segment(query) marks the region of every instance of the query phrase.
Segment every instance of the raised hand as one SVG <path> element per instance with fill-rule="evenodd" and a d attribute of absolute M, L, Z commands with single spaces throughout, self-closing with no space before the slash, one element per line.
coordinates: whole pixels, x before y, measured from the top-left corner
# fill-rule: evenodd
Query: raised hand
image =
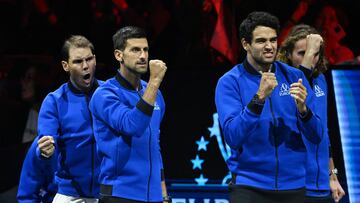
<path fill-rule="evenodd" d="M 323 43 L 323 38 L 318 34 L 308 34 L 306 38 L 307 43 L 306 51 L 309 52 L 314 55 L 315 54 L 319 52 L 321 44 Z"/>
<path fill-rule="evenodd" d="M 150 77 L 149 82 L 153 82 L 159 85 L 159 87 L 163 79 L 167 69 L 166 65 L 163 61 L 159 60 L 151 60 L 149 61 Z"/>
<path fill-rule="evenodd" d="M 306 103 L 305 103 L 308 93 L 307 95 L 307 91 L 305 87 L 302 83 L 302 79 L 299 79 L 298 82 L 292 83 L 290 86 L 290 94 L 295 100 L 298 111 L 303 114 L 304 113 L 308 112 L 307 111 Z"/>
<path fill-rule="evenodd" d="M 316 58 L 319 54 L 321 46 L 323 42 L 323 38 L 318 34 L 308 34 L 306 38 L 306 48 L 305 53 L 303 59 L 301 63 L 302 66 L 307 68 L 310 69 L 314 68 L 319 59 L 317 58 L 316 60 Z"/>
<path fill-rule="evenodd" d="M 38 141 L 38 148 L 40 149 L 41 155 L 47 158 L 48 158 L 53 155 L 54 151 L 55 151 L 54 140 L 52 136 L 42 136 Z"/>
<path fill-rule="evenodd" d="M 274 73 L 270 72 L 271 68 L 270 67 L 269 72 L 261 72 L 260 70 L 261 75 L 262 75 L 258 91 L 257 90 L 257 95 L 258 95 L 260 100 L 264 101 L 266 97 L 267 97 L 271 94 L 274 89 L 278 84 L 276 77 Z"/>

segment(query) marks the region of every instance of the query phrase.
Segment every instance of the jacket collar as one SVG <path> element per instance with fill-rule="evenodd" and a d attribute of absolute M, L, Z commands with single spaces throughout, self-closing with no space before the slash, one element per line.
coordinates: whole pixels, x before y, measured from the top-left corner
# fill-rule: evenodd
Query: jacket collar
<path fill-rule="evenodd" d="M 89 92 L 88 93 L 84 92 L 76 87 L 72 82 L 70 79 L 68 82 L 68 86 L 71 91 L 76 94 L 82 94 L 89 95 L 89 94 L 94 92 L 97 88 L 99 85 L 97 79 L 94 78 L 93 84 Z"/>
<path fill-rule="evenodd" d="M 305 75 L 306 76 L 308 80 L 312 78 L 312 73 L 314 72 L 310 69 L 305 68 L 304 66 L 300 65 L 299 68 Z"/>
<path fill-rule="evenodd" d="M 299 68 L 304 74 L 311 86 L 312 86 L 313 80 L 313 71 L 312 69 L 308 69 L 301 65 L 300 64 Z"/>
<path fill-rule="evenodd" d="M 245 59 L 243 62 L 243 65 L 246 71 L 250 73 L 251 74 L 256 75 L 260 75 L 261 77 L 261 74 L 248 62 L 246 58 Z M 275 73 L 275 67 L 273 63 L 272 62 L 271 68 L 271 72 L 274 73 Z"/>
<path fill-rule="evenodd" d="M 132 86 L 130 82 L 125 79 L 120 73 L 120 71 L 117 71 L 117 73 L 115 77 L 115 78 L 119 83 L 120 85 L 129 90 L 137 91 L 136 88 Z M 139 90 L 143 89 L 142 88 L 141 82 L 139 80 Z"/>

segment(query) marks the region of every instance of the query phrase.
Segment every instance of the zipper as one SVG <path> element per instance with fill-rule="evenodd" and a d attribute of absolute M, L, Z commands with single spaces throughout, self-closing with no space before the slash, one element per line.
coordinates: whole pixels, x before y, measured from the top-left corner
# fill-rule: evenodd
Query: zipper
<path fill-rule="evenodd" d="M 150 165 L 149 170 L 149 174 L 147 188 L 147 200 L 149 203 L 150 195 L 150 184 L 151 180 L 152 168 L 151 150 L 151 141 L 152 133 L 150 125 L 149 124 L 149 129 L 150 133 L 149 138 L 149 160 L 150 162 L 149 167 Z M 137 91 L 138 95 L 140 98 L 141 99 L 142 97 L 139 91 Z"/>
<path fill-rule="evenodd" d="M 93 131 L 94 133 L 93 127 L 93 123 L 92 116 L 91 112 L 89 108 L 89 97 L 86 95 L 87 108 L 89 113 L 91 126 L 92 131 L 91 148 L 91 174 L 90 191 L 91 195 L 93 190 L 94 174 L 94 136 Z"/>
<path fill-rule="evenodd" d="M 319 144 L 317 144 L 316 147 L 316 159 L 317 169 L 316 182 L 316 186 L 319 191 L 319 181 L 320 171 L 319 156 Z M 311 89 L 315 91 L 314 89 L 315 85 L 317 85 L 316 81 L 312 80 L 308 80 L 311 86 Z"/>
<path fill-rule="evenodd" d="M 149 125 L 150 134 L 149 139 L 149 152 L 150 168 L 150 173 L 148 181 L 147 197 L 148 203 L 150 200 L 149 201 L 150 196 L 149 198 L 150 194 L 150 185 L 152 170 L 152 166 L 151 151 L 151 139 L 152 135 L 151 128 Z"/>
<path fill-rule="evenodd" d="M 319 149 L 319 145 L 316 145 L 316 157 L 317 169 L 316 184 L 317 189 L 319 190 L 319 181 L 320 171 L 319 160 L 318 153 Z"/>
<path fill-rule="evenodd" d="M 278 152 L 278 148 L 277 137 L 275 131 L 275 127 L 273 129 L 274 142 L 275 146 L 275 155 L 276 161 L 275 178 L 275 187 L 277 191 L 278 189 L 278 181 L 279 165 Z M 274 124 L 274 126 L 276 126 L 276 121 L 273 110 L 271 97 L 269 95 L 270 109 Z"/>

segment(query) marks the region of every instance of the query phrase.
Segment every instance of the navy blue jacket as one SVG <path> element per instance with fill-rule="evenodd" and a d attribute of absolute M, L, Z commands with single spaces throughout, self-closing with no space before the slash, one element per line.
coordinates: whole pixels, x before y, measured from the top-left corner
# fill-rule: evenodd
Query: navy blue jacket
<path fill-rule="evenodd" d="M 236 184 L 256 187 L 261 189 L 276 190 L 281 190 L 296 189 L 305 187 L 305 174 L 306 152 L 304 142 L 320 143 L 323 132 L 323 128 L 318 117 L 312 111 L 313 105 L 311 101 L 314 96 L 312 92 L 308 92 L 307 104 L 308 108 L 307 114 L 303 116 L 297 111 L 296 105 L 294 99 L 290 96 L 289 89 L 291 84 L 302 78 L 304 86 L 309 90 L 310 87 L 301 71 L 295 69 L 283 63 L 276 61 L 273 63 L 272 70 L 275 73 L 278 84 L 270 96 L 266 98 L 264 106 L 256 103 L 253 98 L 259 87 L 261 76 L 245 59 L 244 63 L 237 65 L 225 74 L 219 80 L 216 88 L 215 101 L 220 123 L 226 142 L 232 149 L 232 154 L 228 161 L 229 168 L 236 176 Z"/>
<path fill-rule="evenodd" d="M 101 82 L 95 80 L 92 91 L 88 94 L 83 93 L 73 86 L 71 82 L 66 83 L 61 86 L 55 91 L 48 94 L 43 102 L 39 113 L 38 126 L 38 135 L 41 137 L 45 135 L 50 135 L 54 137 L 56 148 L 59 154 L 58 167 L 55 178 L 58 185 L 58 193 L 70 196 L 96 198 L 99 194 L 99 186 L 98 182 L 99 166 L 100 161 L 97 156 L 96 147 L 92 126 L 92 117 L 88 105 L 91 97 L 94 91 Z"/>
<path fill-rule="evenodd" d="M 57 154 L 54 154 L 52 158 L 47 160 L 40 160 L 36 155 L 37 144 L 39 137 L 36 137 L 33 142 L 28 151 L 23 163 L 18 190 L 17 197 L 19 203 L 51 203 L 57 191 L 57 186 L 54 179 L 54 174 L 56 170 L 57 164 Z"/>
<path fill-rule="evenodd" d="M 153 107 L 143 100 L 142 96 L 146 88 L 147 83 L 141 80 L 138 92 L 118 72 L 116 76 L 108 80 L 100 87 L 96 91 L 90 103 L 90 108 L 93 115 L 95 136 L 101 160 L 101 170 L 99 178 L 101 186 L 100 194 L 114 196 L 138 201 L 153 202 L 162 202 L 161 177 L 161 171 L 163 168 L 159 142 L 160 130 L 160 124 L 165 111 L 165 102 L 159 90 Z"/>

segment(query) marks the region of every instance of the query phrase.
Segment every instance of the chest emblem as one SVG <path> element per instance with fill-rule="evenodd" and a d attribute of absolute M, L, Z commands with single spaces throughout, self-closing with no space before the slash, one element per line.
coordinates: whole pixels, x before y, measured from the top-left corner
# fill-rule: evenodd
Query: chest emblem
<path fill-rule="evenodd" d="M 279 95 L 282 96 L 290 95 L 290 93 L 289 86 L 287 84 L 283 83 L 282 83 L 280 88 Z"/>
<path fill-rule="evenodd" d="M 319 87 L 321 86 L 315 85 L 314 84 L 314 89 L 316 97 L 320 97 L 325 95 L 324 91 Z"/>
<path fill-rule="evenodd" d="M 154 110 L 160 110 L 160 107 L 156 101 L 154 104 Z"/>

